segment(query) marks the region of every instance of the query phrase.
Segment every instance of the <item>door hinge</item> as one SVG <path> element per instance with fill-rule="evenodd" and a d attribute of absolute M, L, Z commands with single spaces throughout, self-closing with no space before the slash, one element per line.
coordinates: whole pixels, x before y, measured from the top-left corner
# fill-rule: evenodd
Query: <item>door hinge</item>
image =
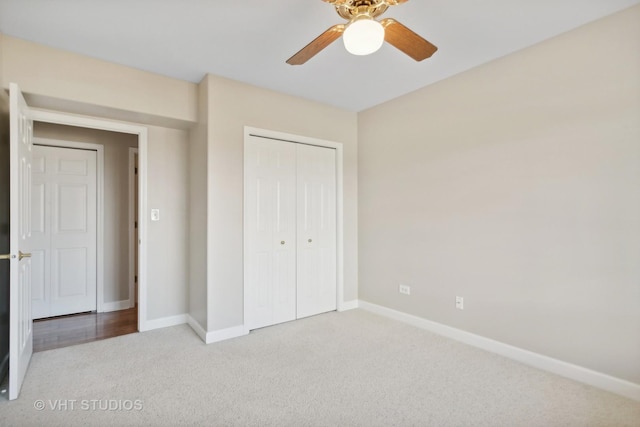
<path fill-rule="evenodd" d="M 134 277 L 134 282 L 137 283 L 138 283 L 138 277 L 136 274 Z"/>
<path fill-rule="evenodd" d="M 134 228 L 138 229 L 136 228 L 138 228 L 138 223 L 136 220 L 134 223 Z"/>

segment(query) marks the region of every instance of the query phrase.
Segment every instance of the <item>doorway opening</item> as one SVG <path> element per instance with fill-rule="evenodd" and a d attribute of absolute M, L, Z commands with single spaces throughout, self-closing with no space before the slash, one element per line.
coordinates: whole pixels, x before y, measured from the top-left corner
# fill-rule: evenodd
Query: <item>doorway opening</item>
<path fill-rule="evenodd" d="M 96 118 L 35 109 L 31 109 L 30 116 L 36 127 L 48 128 L 53 133 L 53 125 L 65 129 L 65 134 L 60 139 L 70 140 L 69 130 L 102 132 L 106 135 L 128 138 L 131 143 L 123 144 L 124 148 L 121 159 L 116 156 L 116 162 L 124 167 L 118 176 L 123 186 L 119 191 L 126 200 L 126 207 L 121 215 L 127 221 L 129 217 L 129 196 L 130 188 L 128 168 L 129 148 L 136 148 L 138 156 L 137 177 L 135 181 L 135 203 L 138 212 L 134 217 L 137 228 L 137 241 L 129 242 L 129 226 L 125 224 L 117 229 L 123 232 L 124 237 L 116 248 L 125 255 L 133 248 L 137 255 L 136 284 L 133 295 L 130 291 L 128 266 L 118 279 L 119 291 L 106 289 L 98 293 L 98 312 L 123 311 L 137 307 L 136 331 L 147 331 L 146 278 L 146 261 L 147 247 L 145 239 L 146 235 L 146 221 L 143 213 L 146 208 L 147 139 L 148 132 L 146 127 Z M 98 270 L 98 278 L 111 273 L 99 265 Z M 98 226 L 98 241 L 109 231 Z M 102 191 L 113 190 L 105 180 Z M 101 245 L 98 245 L 98 259 L 103 257 Z M 76 140 L 87 141 L 80 135 L 76 134 Z M 109 205 L 105 199 L 105 208 Z M 38 136 L 55 136 L 51 134 Z M 126 267 L 128 261 L 123 263 Z M 105 159 L 105 164 L 110 160 Z"/>
<path fill-rule="evenodd" d="M 33 247 L 33 310 L 34 326 L 34 351 L 41 350 L 104 338 L 138 330 L 137 302 L 130 276 L 138 277 L 137 265 L 131 261 L 136 259 L 137 249 L 135 227 L 137 223 L 135 180 L 132 184 L 129 159 L 131 150 L 138 150 L 137 135 L 35 121 L 34 134 L 33 241 L 41 244 Z M 64 253 L 77 254 L 66 263 Z M 118 324 L 105 329 L 103 322 Z"/>

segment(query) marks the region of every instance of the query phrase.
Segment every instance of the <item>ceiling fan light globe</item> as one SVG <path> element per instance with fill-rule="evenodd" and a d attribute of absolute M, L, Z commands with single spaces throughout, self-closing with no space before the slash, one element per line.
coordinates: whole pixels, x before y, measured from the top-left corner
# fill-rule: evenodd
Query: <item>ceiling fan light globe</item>
<path fill-rule="evenodd" d="M 385 33 L 383 26 L 378 22 L 373 19 L 361 19 L 353 22 L 345 29 L 343 36 L 343 40 L 346 50 L 350 53 L 356 55 L 368 55 L 377 51 L 383 45 Z"/>

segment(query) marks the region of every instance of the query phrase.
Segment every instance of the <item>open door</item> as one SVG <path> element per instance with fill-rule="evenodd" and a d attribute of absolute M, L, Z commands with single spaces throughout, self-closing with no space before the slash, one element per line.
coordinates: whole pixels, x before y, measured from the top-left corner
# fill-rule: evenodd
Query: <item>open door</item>
<path fill-rule="evenodd" d="M 33 334 L 31 306 L 31 264 L 30 255 L 31 219 L 31 175 L 32 137 L 33 125 L 28 116 L 28 107 L 18 86 L 11 82 L 10 87 L 10 320 L 9 343 L 9 399 L 12 400 L 18 397 L 33 352 Z"/>

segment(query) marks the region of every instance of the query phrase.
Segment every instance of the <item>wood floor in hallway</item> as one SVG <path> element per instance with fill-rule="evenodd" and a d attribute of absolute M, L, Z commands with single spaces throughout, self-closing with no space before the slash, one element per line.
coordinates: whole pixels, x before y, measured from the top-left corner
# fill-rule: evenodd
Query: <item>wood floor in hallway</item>
<path fill-rule="evenodd" d="M 33 320 L 33 351 L 37 352 L 89 342 L 137 332 L 138 328 L 138 309 L 134 308 L 106 313 L 81 313 L 72 315 L 43 319 Z"/>

